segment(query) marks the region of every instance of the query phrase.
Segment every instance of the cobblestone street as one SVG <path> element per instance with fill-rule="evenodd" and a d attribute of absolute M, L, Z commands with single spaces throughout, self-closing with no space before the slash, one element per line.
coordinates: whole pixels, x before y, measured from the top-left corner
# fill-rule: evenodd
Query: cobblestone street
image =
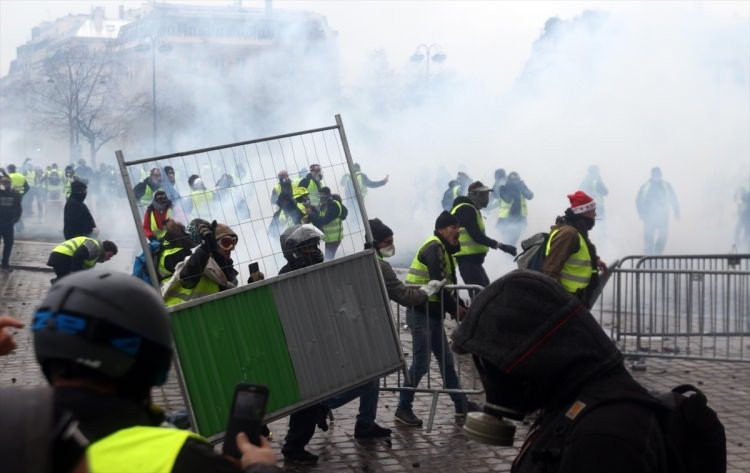
<path fill-rule="evenodd" d="M 516 448 L 491 447 L 468 441 L 455 424 L 452 404 L 447 396 L 440 396 L 433 430 L 400 427 L 394 420 L 398 393 L 383 391 L 380 399 L 378 423 L 394 429 L 391 441 L 355 442 L 353 434 L 355 417 L 358 403 L 354 402 L 333 412 L 335 419 L 327 432 L 317 431 L 309 449 L 321 457 L 318 465 L 307 467 L 286 466 L 287 471 L 336 472 L 404 472 L 408 471 L 481 473 L 508 471 L 526 430 L 522 425 L 516 437 Z M 679 384 L 688 383 L 698 386 L 707 394 L 710 404 L 718 413 L 726 428 L 729 473 L 750 472 L 750 364 L 701 361 L 648 359 L 646 371 L 635 371 L 633 376 L 651 390 L 665 391 Z M 19 318 L 28 325 L 34 310 L 48 288 L 53 275 L 44 264 L 53 244 L 17 240 L 11 260 L 14 272 L 0 275 L 0 312 L 6 312 Z M 15 333 L 19 348 L 12 354 L 0 359 L 0 385 L 36 385 L 44 382 L 35 361 L 28 328 Z M 170 411 L 184 407 L 184 402 L 175 377 L 171 376 L 168 384 L 154 392 L 155 402 Z M 417 394 L 414 412 L 426 421 L 430 409 L 431 395 Z M 279 451 L 286 429 L 286 419 L 271 423 L 274 447 Z M 105 264 L 121 269 L 128 268 L 130 251 L 123 251 L 112 261 Z M 482 402 L 482 396 L 472 396 L 473 400 Z M 389 378 L 388 385 L 394 384 Z"/>

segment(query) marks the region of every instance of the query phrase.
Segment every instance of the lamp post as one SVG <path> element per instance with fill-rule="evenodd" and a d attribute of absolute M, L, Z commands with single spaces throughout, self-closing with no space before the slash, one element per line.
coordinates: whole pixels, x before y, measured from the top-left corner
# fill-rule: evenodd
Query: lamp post
<path fill-rule="evenodd" d="M 448 56 L 443 51 L 440 45 L 434 43 L 429 45 L 421 44 L 418 45 L 414 53 L 411 55 L 410 60 L 415 63 L 425 62 L 425 84 L 429 83 L 430 65 L 430 61 L 433 61 L 439 64 L 444 62 Z"/>
<path fill-rule="evenodd" d="M 152 150 L 154 157 L 157 153 L 157 98 L 156 75 L 156 54 L 157 46 L 160 52 L 169 52 L 172 48 L 170 44 L 166 43 L 161 43 L 157 34 L 152 34 L 146 37 L 149 39 L 149 45 L 141 44 L 136 47 L 136 50 L 143 51 L 150 49 L 151 53 L 151 74 L 152 102 Z"/>

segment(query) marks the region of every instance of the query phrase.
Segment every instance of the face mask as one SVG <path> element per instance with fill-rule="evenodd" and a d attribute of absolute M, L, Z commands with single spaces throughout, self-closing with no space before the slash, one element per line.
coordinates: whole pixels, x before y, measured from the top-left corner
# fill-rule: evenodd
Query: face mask
<path fill-rule="evenodd" d="M 582 217 L 582 221 L 584 228 L 588 231 L 594 228 L 595 224 L 595 219 L 586 217 Z"/>
<path fill-rule="evenodd" d="M 386 258 L 391 257 L 395 255 L 395 246 L 392 244 L 385 247 L 378 249 L 379 254 L 384 258 Z"/>

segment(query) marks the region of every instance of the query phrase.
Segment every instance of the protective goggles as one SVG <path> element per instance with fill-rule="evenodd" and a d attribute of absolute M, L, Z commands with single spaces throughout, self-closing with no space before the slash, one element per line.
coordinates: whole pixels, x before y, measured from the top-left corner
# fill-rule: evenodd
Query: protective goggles
<path fill-rule="evenodd" d="M 235 236 L 229 235 L 228 236 L 224 236 L 219 239 L 217 243 L 222 249 L 229 250 L 235 247 L 239 239 Z"/>

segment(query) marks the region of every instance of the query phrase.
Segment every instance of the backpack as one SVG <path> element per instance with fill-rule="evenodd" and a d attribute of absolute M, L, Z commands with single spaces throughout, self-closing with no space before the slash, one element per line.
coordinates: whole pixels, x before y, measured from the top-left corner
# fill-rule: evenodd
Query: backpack
<path fill-rule="evenodd" d="M 340 215 L 339 217 L 342 221 L 346 219 L 348 215 L 348 210 L 344 204 L 343 204 L 341 196 L 338 194 L 332 194 L 332 198 L 337 201 L 340 205 L 341 209 Z"/>
<path fill-rule="evenodd" d="M 151 285 L 151 280 L 148 271 L 145 254 L 143 252 L 135 257 L 133 265 L 132 276 L 141 279 Z M 149 241 L 151 257 L 155 264 L 157 264 L 161 247 L 161 243 L 158 241 Z"/>
<path fill-rule="evenodd" d="M 544 263 L 547 242 L 550 234 L 546 232 L 540 232 L 522 241 L 521 246 L 523 250 L 514 260 L 517 264 L 519 269 L 525 269 L 537 271 L 541 271 Z"/>
<path fill-rule="evenodd" d="M 634 402 L 652 407 L 656 412 L 665 447 L 669 473 L 726 473 L 726 438 L 724 428 L 715 411 L 708 406 L 706 396 L 697 387 L 687 384 L 674 387 L 670 392 L 651 396 L 634 394 L 590 399 L 580 398 L 573 406 L 582 406 L 572 419 L 566 414 L 561 417 L 553 428 L 553 437 L 544 449 L 548 452 L 555 452 L 556 456 L 561 455 L 566 433 L 570 432 L 570 427 L 590 412 L 601 406 L 618 402 Z"/>

